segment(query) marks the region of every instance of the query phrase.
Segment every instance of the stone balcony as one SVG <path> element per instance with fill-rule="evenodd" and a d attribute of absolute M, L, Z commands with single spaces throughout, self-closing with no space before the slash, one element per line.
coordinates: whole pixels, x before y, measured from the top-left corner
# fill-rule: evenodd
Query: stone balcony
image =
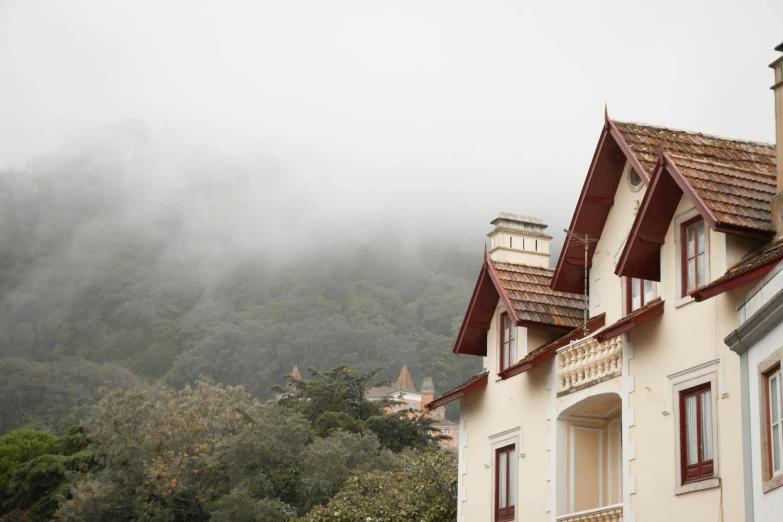
<path fill-rule="evenodd" d="M 620 336 L 601 342 L 590 336 L 574 342 L 558 350 L 557 357 L 558 395 L 571 393 L 622 374 L 622 337 Z"/>
<path fill-rule="evenodd" d="M 622 522 L 623 508 L 623 504 L 615 504 L 617 505 L 608 506 L 600 508 L 583 511 L 577 513 L 569 514 L 557 517 L 557 522 Z"/>

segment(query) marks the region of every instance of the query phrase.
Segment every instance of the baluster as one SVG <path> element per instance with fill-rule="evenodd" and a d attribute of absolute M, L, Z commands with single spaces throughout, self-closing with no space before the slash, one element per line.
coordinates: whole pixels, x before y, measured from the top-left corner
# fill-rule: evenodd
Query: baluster
<path fill-rule="evenodd" d="M 565 361 L 566 355 L 562 352 L 557 355 L 557 373 L 558 391 L 562 391 L 565 390 L 566 382 L 565 365 Z"/>
<path fill-rule="evenodd" d="M 576 385 L 580 385 L 584 381 L 585 363 L 584 352 L 584 348 L 582 345 L 578 345 L 574 348 L 576 355 L 576 374 L 577 380 Z"/>
<path fill-rule="evenodd" d="M 612 347 L 610 341 L 604 341 L 602 344 L 604 348 L 604 375 L 612 375 Z"/>
<path fill-rule="evenodd" d="M 608 341 L 610 354 L 609 357 L 610 361 L 610 365 L 609 372 L 612 374 L 617 371 L 617 361 L 616 354 L 617 342 L 617 338 L 613 338 Z"/>
<path fill-rule="evenodd" d="M 615 362 L 615 371 L 622 371 L 622 337 L 616 337 L 615 340 L 615 345 L 613 353 Z"/>
<path fill-rule="evenodd" d="M 595 340 L 591 339 L 589 343 L 590 355 L 590 360 L 589 358 L 590 366 L 591 380 L 597 378 L 599 375 L 599 371 L 598 367 L 599 361 L 598 344 Z"/>
<path fill-rule="evenodd" d="M 576 349 L 570 346 L 568 351 L 570 364 L 569 365 L 569 388 L 575 387 L 578 379 L 577 372 L 577 363 L 578 365 Z"/>

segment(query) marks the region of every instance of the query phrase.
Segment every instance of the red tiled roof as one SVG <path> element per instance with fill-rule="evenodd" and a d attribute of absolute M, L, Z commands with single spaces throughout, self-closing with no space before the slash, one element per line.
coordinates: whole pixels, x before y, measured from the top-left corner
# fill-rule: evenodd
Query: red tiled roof
<path fill-rule="evenodd" d="M 697 301 L 702 301 L 741 285 L 764 276 L 772 270 L 777 263 L 783 260 L 783 238 L 769 243 L 748 255 L 741 261 L 727 271 L 724 275 L 712 282 L 702 287 L 698 288 L 690 294 Z"/>
<path fill-rule="evenodd" d="M 772 232 L 770 213 L 770 201 L 776 190 L 776 166 L 775 145 L 736 140 L 642 124 L 614 121 L 615 125 L 647 174 L 653 176 L 663 141 L 663 149 L 700 199 L 714 216 L 717 223 L 768 233 Z"/>
<path fill-rule="evenodd" d="M 486 386 L 488 382 L 488 372 L 486 370 L 472 377 L 460 385 L 447 392 L 425 405 L 425 409 L 432 410 L 458 399 L 479 388 Z"/>
<path fill-rule="evenodd" d="M 512 305 L 520 321 L 545 325 L 549 325 L 571 329 L 581 325 L 583 320 L 584 301 L 581 295 L 558 291 L 551 289 L 550 285 L 554 271 L 550 269 L 496 261 L 489 259 L 491 264 L 505 293 Z"/>

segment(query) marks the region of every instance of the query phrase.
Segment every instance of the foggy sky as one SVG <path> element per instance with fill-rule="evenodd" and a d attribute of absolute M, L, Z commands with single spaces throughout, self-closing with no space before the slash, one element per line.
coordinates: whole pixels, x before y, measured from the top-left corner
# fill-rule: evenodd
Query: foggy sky
<path fill-rule="evenodd" d="M 337 223 L 389 223 L 408 229 L 463 231 L 480 245 L 492 217 L 502 210 L 540 216 L 560 243 L 603 125 L 604 103 L 611 117 L 746 139 L 774 142 L 772 71 L 766 66 L 777 57 L 772 48 L 783 41 L 783 4 L 780 0 L 627 2 L 395 1 L 147 2 L 0 0 L 0 168 L 21 165 L 37 155 L 60 149 L 75 137 L 129 118 L 144 122 L 156 136 L 242 157 L 272 158 L 280 174 L 291 178 L 288 196 L 306 201 L 315 218 Z"/>

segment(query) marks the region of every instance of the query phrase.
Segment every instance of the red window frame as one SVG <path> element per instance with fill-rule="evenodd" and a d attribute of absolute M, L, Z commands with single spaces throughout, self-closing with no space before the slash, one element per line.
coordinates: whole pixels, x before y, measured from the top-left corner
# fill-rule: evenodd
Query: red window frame
<path fill-rule="evenodd" d="M 698 258 L 699 252 L 699 244 L 698 225 L 703 222 L 702 216 L 697 216 L 683 223 L 680 230 L 681 236 L 680 240 L 681 252 L 681 287 L 682 297 L 686 296 L 692 291 L 704 285 L 699 284 L 700 279 Z M 693 258 L 688 257 L 688 252 L 687 233 L 689 228 L 694 228 L 694 254 Z M 689 289 L 688 286 L 688 274 L 687 267 L 689 259 L 694 259 L 694 287 Z M 704 247 L 708 262 L 709 264 L 709 255 L 705 243 Z M 705 241 L 708 233 L 705 223 Z"/>
<path fill-rule="evenodd" d="M 708 382 L 680 392 L 679 398 L 680 416 L 680 457 L 682 485 L 713 478 L 714 474 L 714 454 L 715 450 L 713 438 L 713 459 L 703 460 L 703 438 L 702 428 L 703 424 L 702 395 L 705 391 L 711 391 L 711 383 Z M 697 446 L 698 457 L 696 463 L 688 465 L 687 417 L 686 408 L 686 398 L 696 395 L 696 414 Z M 714 406 L 711 399 L 710 407 Z M 714 419 L 714 412 L 710 418 Z"/>
<path fill-rule="evenodd" d="M 515 505 L 509 505 L 508 501 L 511 497 L 511 466 L 513 465 L 511 457 L 511 452 L 515 450 L 515 443 L 507 446 L 500 448 L 495 451 L 495 497 L 494 501 L 495 511 L 495 522 L 504 522 L 513 521 L 515 516 Z M 506 482 L 506 486 L 505 497 L 507 501 L 507 505 L 501 509 L 500 504 L 500 455 L 506 453 L 506 466 L 505 470 Z"/>
<path fill-rule="evenodd" d="M 509 360 L 507 360 L 506 353 L 508 353 L 508 359 L 511 359 L 511 348 L 512 344 L 515 340 L 514 324 L 506 311 L 500 314 L 500 334 L 499 357 L 499 371 L 503 371 L 513 363 Z M 508 339 L 506 339 L 506 321 L 508 321 L 510 334 Z"/>
<path fill-rule="evenodd" d="M 639 284 L 640 298 L 640 306 L 636 309 L 643 307 L 651 301 L 645 301 L 645 295 L 644 286 L 645 280 L 626 277 L 626 314 L 628 315 L 634 311 L 633 304 L 632 286 L 635 280 Z M 654 286 L 653 288 L 655 292 Z"/>

